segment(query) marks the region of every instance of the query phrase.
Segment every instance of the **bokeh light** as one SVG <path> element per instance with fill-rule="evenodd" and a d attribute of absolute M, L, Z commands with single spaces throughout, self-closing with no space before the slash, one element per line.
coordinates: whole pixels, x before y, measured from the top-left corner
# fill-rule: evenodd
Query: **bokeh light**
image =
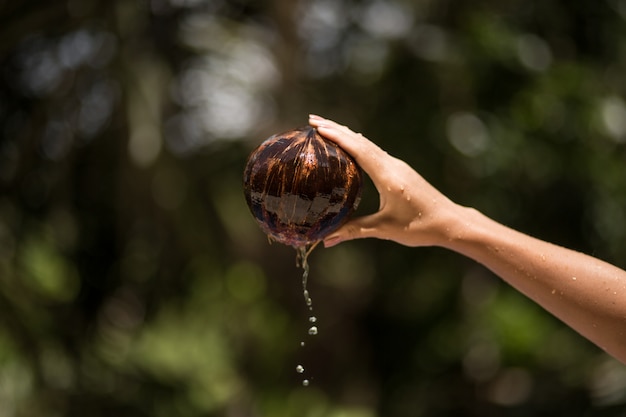
<path fill-rule="evenodd" d="M 626 232 L 626 118 L 625 1 L 533 2 L 508 1 L 450 2 L 387 0 L 242 0 L 48 1 L 1 2 L 0 77 L 0 416 L 201 416 L 350 417 L 567 415 L 624 416 L 626 368 L 476 263 L 438 248 L 408 248 L 374 239 L 346 242 L 330 249 L 317 248 L 310 254 L 309 292 L 314 301 L 317 335 L 308 335 L 310 312 L 304 304 L 300 269 L 293 248 L 269 243 L 249 213 L 242 192 L 242 172 L 248 153 L 269 135 L 305 124 L 308 112 L 330 117 L 359 131 L 411 165 L 454 200 L 537 237 L 586 252 L 623 267 Z M 374 187 L 367 180 L 358 216 L 378 209 Z M 304 387 L 297 366 L 304 366 L 310 386 Z"/>

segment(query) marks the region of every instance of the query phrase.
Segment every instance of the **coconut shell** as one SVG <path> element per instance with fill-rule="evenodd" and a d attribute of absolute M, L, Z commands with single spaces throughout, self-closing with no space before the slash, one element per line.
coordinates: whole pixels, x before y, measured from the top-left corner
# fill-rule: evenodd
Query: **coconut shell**
<path fill-rule="evenodd" d="M 314 244 L 344 224 L 359 204 L 362 186 L 362 173 L 360 168 L 351 156 L 334 143 L 322 137 L 313 127 L 306 126 L 283 133 L 271 136 L 250 154 L 244 172 L 244 192 L 247 203 L 254 217 L 261 228 L 270 238 L 284 244 L 299 248 Z"/>

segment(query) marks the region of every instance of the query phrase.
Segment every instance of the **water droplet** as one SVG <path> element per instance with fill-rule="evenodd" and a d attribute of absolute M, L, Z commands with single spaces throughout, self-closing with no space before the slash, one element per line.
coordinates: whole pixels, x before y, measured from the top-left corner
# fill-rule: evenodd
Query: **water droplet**
<path fill-rule="evenodd" d="M 310 296 L 308 291 L 306 290 L 304 290 L 303 293 L 305 300 L 307 306 L 310 307 L 312 306 L 312 300 Z"/>
<path fill-rule="evenodd" d="M 301 341 L 300 344 L 301 347 L 304 347 L 305 346 L 305 342 L 303 341 Z"/>
<path fill-rule="evenodd" d="M 411 201 L 411 196 L 409 195 L 406 196 L 406 201 L 409 202 L 407 201 Z"/>
<path fill-rule="evenodd" d="M 308 379 L 304 379 L 302 382 L 302 385 L 305 387 L 309 386 L 309 381 Z"/>
<path fill-rule="evenodd" d="M 574 275 L 574 277 L 572 277 L 572 280 L 576 280 L 577 279 Z"/>
<path fill-rule="evenodd" d="M 316 326 L 312 326 L 308 331 L 309 335 L 316 335 L 318 334 L 318 330 Z"/>
<path fill-rule="evenodd" d="M 301 365 L 297 365 L 296 370 L 297 373 L 303 373 L 304 371 L 304 367 Z"/>
<path fill-rule="evenodd" d="M 314 323 L 318 320 L 317 319 L 315 316 L 311 316 L 310 318 L 309 316 L 309 322 Z"/>
<path fill-rule="evenodd" d="M 556 293 L 556 289 L 553 289 L 551 293 L 554 294 Z"/>

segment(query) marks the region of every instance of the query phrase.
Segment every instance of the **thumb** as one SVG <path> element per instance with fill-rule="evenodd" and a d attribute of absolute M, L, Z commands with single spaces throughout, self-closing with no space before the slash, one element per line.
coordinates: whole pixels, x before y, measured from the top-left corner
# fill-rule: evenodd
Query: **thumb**
<path fill-rule="evenodd" d="M 349 221 L 334 232 L 327 236 L 323 241 L 325 247 L 328 248 L 336 245 L 344 241 L 363 238 L 376 237 L 378 229 L 376 225 L 379 223 L 377 214 L 374 214 L 356 218 Z"/>

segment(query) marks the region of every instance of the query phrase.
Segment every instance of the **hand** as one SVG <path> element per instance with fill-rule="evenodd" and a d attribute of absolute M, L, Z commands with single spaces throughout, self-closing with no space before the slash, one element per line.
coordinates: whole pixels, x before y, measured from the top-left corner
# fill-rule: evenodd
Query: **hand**
<path fill-rule="evenodd" d="M 318 116 L 310 116 L 309 123 L 318 129 L 321 135 L 335 142 L 354 157 L 365 172 L 370 176 L 380 195 L 380 208 L 376 213 L 352 220 L 323 240 L 326 247 L 351 239 L 370 237 L 389 239 L 408 246 L 438 245 L 462 254 L 480 263 L 590 340 L 626 364 L 626 333 L 624 329 L 626 314 L 626 271 L 595 258 L 532 237 L 507 227 L 473 209 L 456 205 L 439 192 L 404 162 L 389 155 L 372 142 L 344 126 Z"/>
<path fill-rule="evenodd" d="M 446 238 L 446 219 L 455 211 L 456 205 L 423 179 L 417 172 L 404 162 L 390 155 L 362 135 L 332 121 L 315 115 L 310 115 L 309 122 L 324 137 L 336 143 L 355 158 L 357 162 L 370 177 L 379 193 L 380 205 L 376 213 L 351 220 L 339 229 L 323 239 L 326 248 L 347 240 L 370 237 L 391 240 L 407 246 L 417 246 L 440 245 Z"/>

